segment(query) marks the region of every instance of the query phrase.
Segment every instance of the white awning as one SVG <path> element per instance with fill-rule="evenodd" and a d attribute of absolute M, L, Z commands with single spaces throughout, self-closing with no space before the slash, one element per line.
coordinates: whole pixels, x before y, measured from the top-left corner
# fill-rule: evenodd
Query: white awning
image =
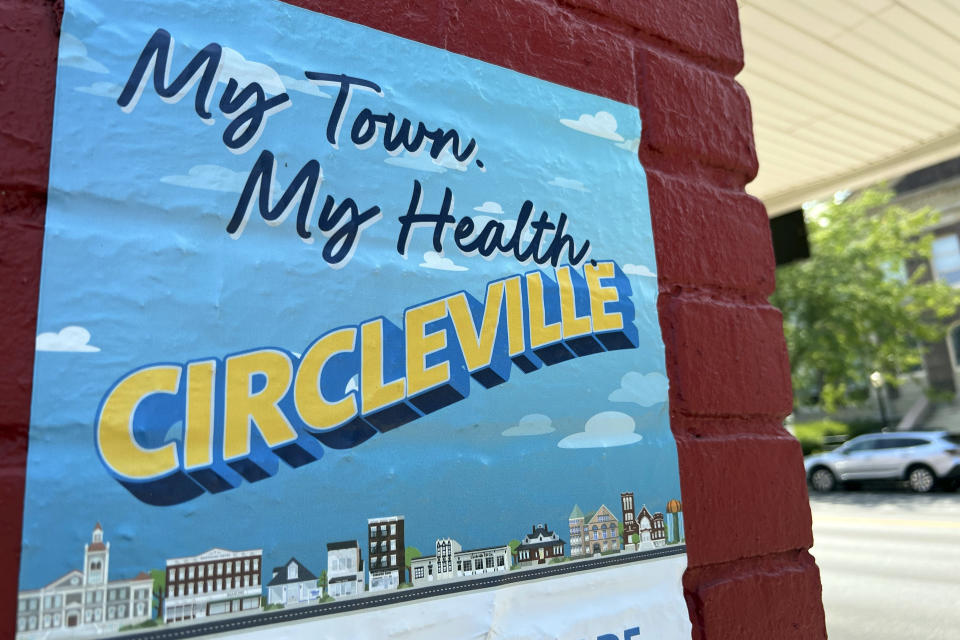
<path fill-rule="evenodd" d="M 737 78 L 750 95 L 760 167 L 758 177 L 746 190 L 764 201 L 771 216 L 799 208 L 804 201 L 827 197 L 838 190 L 856 188 L 903 174 L 960 155 L 960 0 L 739 0 L 746 67 Z"/>

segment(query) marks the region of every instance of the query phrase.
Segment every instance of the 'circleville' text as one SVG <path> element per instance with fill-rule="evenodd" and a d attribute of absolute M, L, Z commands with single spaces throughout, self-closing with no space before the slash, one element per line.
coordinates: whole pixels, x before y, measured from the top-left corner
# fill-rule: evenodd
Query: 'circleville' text
<path fill-rule="evenodd" d="M 577 357 L 610 350 L 636 348 L 638 341 L 629 280 L 613 261 L 591 261 L 578 268 L 559 266 L 552 278 L 537 270 L 488 283 L 483 303 L 463 290 L 405 309 L 402 330 L 382 316 L 332 330 L 319 337 L 299 356 L 280 348 L 261 348 L 217 358 L 202 358 L 183 364 L 157 363 L 132 371 L 116 382 L 100 403 L 95 424 L 95 442 L 100 457 L 108 472 L 141 501 L 159 506 L 181 503 L 207 492 L 216 493 L 274 476 L 281 460 L 295 468 L 320 459 L 325 447 L 351 448 L 380 432 L 391 430 L 468 397 L 471 377 L 486 389 L 507 381 L 514 365 L 524 374 Z M 182 435 L 170 442 L 168 432 L 178 421 L 183 423 Z"/>

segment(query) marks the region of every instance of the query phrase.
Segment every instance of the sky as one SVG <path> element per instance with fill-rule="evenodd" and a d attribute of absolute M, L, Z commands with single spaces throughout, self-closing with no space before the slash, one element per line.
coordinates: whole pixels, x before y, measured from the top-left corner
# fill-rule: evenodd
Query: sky
<path fill-rule="evenodd" d="M 294 556 L 316 574 L 325 568 L 327 542 L 365 538 L 367 517 L 404 515 L 407 544 L 428 553 L 438 537 L 453 537 L 466 549 L 506 544 L 542 521 L 568 539 L 567 518 L 575 503 L 588 512 L 605 503 L 619 518 L 619 493 L 630 490 L 654 512 L 680 496 L 675 443 L 669 429 L 664 353 L 656 310 L 657 278 L 645 177 L 636 155 L 641 128 L 636 108 L 283 4 L 236 0 L 217 5 L 69 1 L 63 22 L 42 275 L 24 519 L 21 589 L 39 588 L 81 564 L 84 544 L 98 521 L 111 545 L 110 575 L 114 580 L 162 566 L 166 558 L 199 554 L 211 548 L 263 549 L 267 569 Z M 514 223 L 525 199 L 555 220 L 562 211 L 568 216 L 567 234 L 591 245 L 590 259 L 617 261 L 630 279 L 640 347 L 590 355 L 524 374 L 514 367 L 508 381 L 489 390 L 472 381 L 468 398 L 347 450 L 327 449 L 320 460 L 296 469 L 285 466 L 272 478 L 165 508 L 143 504 L 108 474 L 94 447 L 94 420 L 103 395 L 126 373 L 152 363 L 178 363 L 277 346 L 297 355 L 326 331 L 382 315 L 401 327 L 404 308 L 464 289 L 482 300 L 487 282 L 531 270 L 511 256 L 463 256 L 447 232 L 442 253 L 434 252 L 428 231 L 415 230 L 405 256 L 397 252 L 398 217 L 406 211 L 414 179 L 423 184 L 423 212 L 438 211 L 446 186 L 455 193 L 453 216 Z M 313 244 L 297 236 L 294 213 L 272 226 L 253 213 L 239 235 L 225 231 L 248 173 L 264 148 L 277 157 L 276 181 L 284 186 L 313 158 L 322 169 L 317 212 L 326 195 L 382 208 L 382 218 L 363 229 L 350 260 L 334 269 L 320 257 L 325 239 L 315 228 Z M 149 81 L 132 109 L 122 110 L 116 101 L 149 37 L 160 27 L 174 36 L 171 75 L 211 41 L 224 49 L 207 123 L 193 110 L 196 85 L 178 101 L 160 99 Z M 387 152 L 379 141 L 361 150 L 347 138 L 352 120 L 364 107 L 476 138 L 478 150 L 469 161 Z M 230 119 L 218 106 L 231 76 L 242 85 L 257 80 L 270 97 L 287 92 L 290 105 L 269 115 L 257 141 L 238 154 L 221 140 Z M 337 89 L 307 82 L 304 71 L 345 74 L 375 81 L 383 93 L 354 91 L 336 149 L 324 135 Z M 159 425 L 156 437 L 174 442 L 179 426 Z"/>

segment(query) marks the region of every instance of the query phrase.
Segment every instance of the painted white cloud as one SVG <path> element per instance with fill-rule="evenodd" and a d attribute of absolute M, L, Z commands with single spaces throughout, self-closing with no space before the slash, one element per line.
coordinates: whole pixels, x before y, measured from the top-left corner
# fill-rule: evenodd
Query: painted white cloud
<path fill-rule="evenodd" d="M 189 170 L 187 175 L 172 175 L 161 177 L 161 182 L 189 188 L 238 193 L 242 190 L 248 175 L 242 172 L 234 171 L 218 165 L 196 165 Z"/>
<path fill-rule="evenodd" d="M 642 436 L 635 432 L 635 421 L 631 416 L 617 411 L 606 411 L 597 414 L 588 419 L 583 432 L 575 433 L 564 438 L 557 444 L 559 448 L 595 448 L 621 446 L 633 444 L 642 440 Z"/>
<path fill-rule="evenodd" d="M 296 91 L 302 93 L 323 98 L 331 98 L 332 96 L 325 92 L 321 91 L 318 85 L 310 81 L 305 78 L 301 79 L 297 79 L 286 75 L 280 75 L 279 79 L 288 90 Z"/>
<path fill-rule="evenodd" d="M 458 161 L 449 148 L 444 148 L 436 160 L 431 160 L 436 164 L 446 169 L 450 169 L 463 172 L 467 170 L 469 162 L 462 162 Z"/>
<path fill-rule="evenodd" d="M 559 177 L 556 177 L 546 184 L 567 189 L 570 189 L 582 192 L 590 192 L 583 183 L 577 180 Z"/>
<path fill-rule="evenodd" d="M 345 387 L 344 393 L 348 394 L 353 391 L 358 391 L 358 375 L 354 374 L 347 383 Z"/>
<path fill-rule="evenodd" d="M 64 352 L 99 352 L 101 348 L 89 344 L 91 336 L 88 330 L 79 326 L 66 326 L 58 332 L 48 332 L 40 333 L 36 338 L 36 351 Z"/>
<path fill-rule="evenodd" d="M 622 376 L 619 388 L 610 393 L 608 400 L 615 402 L 629 402 L 645 407 L 649 407 L 666 401 L 668 397 L 669 382 L 666 376 L 656 372 L 644 374 L 635 371 L 631 371 Z"/>
<path fill-rule="evenodd" d="M 469 164 L 468 162 L 459 162 L 448 149 L 444 149 L 437 159 L 433 159 L 425 148 L 414 154 L 405 150 L 400 155 L 387 157 L 384 162 L 391 165 L 411 169 L 436 173 L 443 173 L 449 170 L 466 171 Z"/>
<path fill-rule="evenodd" d="M 648 266 L 628 263 L 622 266 L 622 269 L 625 274 L 632 275 L 657 278 L 657 274 L 653 272 L 647 267 Z"/>
<path fill-rule="evenodd" d="M 96 82 L 88 86 L 80 87 L 76 87 L 75 91 L 92 95 L 114 99 L 119 97 L 123 88 L 121 85 L 109 82 Z"/>
<path fill-rule="evenodd" d="M 639 150 L 640 138 L 625 139 L 623 142 L 619 142 L 614 145 L 618 147 L 635 153 Z"/>
<path fill-rule="evenodd" d="M 405 168 L 436 173 L 443 173 L 448 169 L 432 159 L 426 151 L 422 151 L 415 155 L 407 151 L 397 156 L 391 156 L 385 159 L 384 162 L 391 165 Z"/>
<path fill-rule="evenodd" d="M 104 65 L 89 57 L 86 45 L 81 40 L 69 33 L 63 32 L 60 38 L 60 46 L 58 60 L 59 65 L 77 68 L 95 73 L 104 74 L 110 72 Z"/>
<path fill-rule="evenodd" d="M 231 78 L 235 78 L 241 87 L 249 83 L 258 82 L 267 94 L 277 95 L 286 91 L 285 86 L 278 73 L 268 65 L 247 60 L 244 56 L 235 50 L 228 47 L 223 46 L 220 71 L 217 81 L 225 83 Z"/>
<path fill-rule="evenodd" d="M 455 264 L 452 260 L 432 251 L 424 252 L 423 261 L 419 266 L 432 269 L 451 271 L 465 271 L 469 268 Z"/>
<path fill-rule="evenodd" d="M 501 219 L 486 215 L 476 215 L 471 217 L 475 225 L 474 232 L 464 240 L 473 240 L 478 236 L 489 223 L 493 222 L 503 227 L 502 238 L 506 240 L 512 237 L 515 231 L 517 221 L 512 219 Z M 524 226 L 521 236 L 521 240 L 527 242 L 533 239 L 534 235 L 533 229 L 529 226 Z M 550 237 L 552 232 L 547 231 L 542 234 L 543 239 L 546 240 Z"/>
<path fill-rule="evenodd" d="M 617 142 L 623 142 L 624 138 L 616 132 L 618 124 L 616 118 L 608 112 L 604 111 L 598 111 L 595 115 L 585 114 L 580 115 L 577 120 L 565 119 L 560 119 L 560 123 L 568 127 L 586 134 L 595 136 Z"/>
<path fill-rule="evenodd" d="M 474 211 L 489 214 L 499 215 L 504 213 L 502 207 L 499 203 L 492 201 L 486 201 L 480 206 L 474 207 Z"/>
<path fill-rule="evenodd" d="M 556 430 L 552 425 L 552 421 L 548 416 L 541 414 L 529 414 L 521 418 L 517 425 L 509 428 L 502 432 L 502 436 L 534 436 L 548 434 Z"/>

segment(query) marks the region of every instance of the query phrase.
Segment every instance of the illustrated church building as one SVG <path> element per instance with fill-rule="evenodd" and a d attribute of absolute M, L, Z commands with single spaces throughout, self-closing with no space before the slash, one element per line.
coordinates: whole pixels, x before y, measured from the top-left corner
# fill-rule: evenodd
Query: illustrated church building
<path fill-rule="evenodd" d="M 635 550 L 650 549 L 663 546 L 666 542 L 666 531 L 663 513 L 659 512 L 651 514 L 644 504 L 639 512 L 635 512 L 634 496 L 632 492 L 621 493 L 621 502 L 623 517 L 623 541 L 624 547 L 633 542 Z"/>
<path fill-rule="evenodd" d="M 153 580 L 149 574 L 142 572 L 132 579 L 109 581 L 110 543 L 104 542 L 102 528 L 98 522 L 92 532 L 91 541 L 85 545 L 83 571 L 74 570 L 40 589 L 18 592 L 17 638 L 24 640 L 55 635 L 63 629 L 83 635 L 115 632 L 122 626 L 138 624 L 152 618 L 151 595 Z"/>
<path fill-rule="evenodd" d="M 584 514 L 576 504 L 569 517 L 570 540 L 569 545 L 570 556 L 573 558 L 620 550 L 620 539 L 618 533 L 619 521 L 605 505 L 601 505 L 596 511 Z"/>

